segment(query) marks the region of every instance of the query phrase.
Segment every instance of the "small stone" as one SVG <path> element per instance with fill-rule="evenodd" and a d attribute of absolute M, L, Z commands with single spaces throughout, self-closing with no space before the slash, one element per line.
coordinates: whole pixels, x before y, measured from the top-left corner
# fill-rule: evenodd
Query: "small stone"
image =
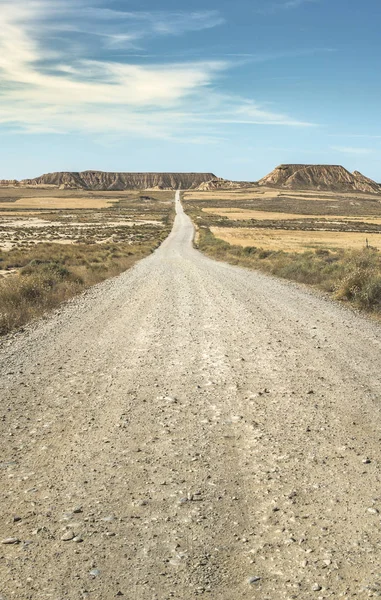
<path fill-rule="evenodd" d="M 19 516 L 14 516 L 13 518 L 13 522 L 19 522 L 23 519 Z"/>
<path fill-rule="evenodd" d="M 75 536 L 73 539 L 73 542 L 80 543 L 84 542 L 83 541 L 83 538 L 82 537 L 78 535 L 79 536 Z"/>
<path fill-rule="evenodd" d="M 379 513 L 378 509 L 371 507 L 367 509 L 367 512 L 371 514 L 377 514 Z"/>
<path fill-rule="evenodd" d="M 315 583 L 312 587 L 312 591 L 313 591 L 317 592 L 322 590 L 322 588 L 319 584 Z"/>
<path fill-rule="evenodd" d="M 70 541 L 74 539 L 75 537 L 75 536 L 74 532 L 70 531 L 66 531 L 61 537 L 61 541 Z"/>
<path fill-rule="evenodd" d="M 100 570 L 96 568 L 93 568 L 89 573 L 90 576 L 95 578 L 96 577 L 100 575 Z"/>
<path fill-rule="evenodd" d="M 1 541 L 2 544 L 10 545 L 15 544 L 19 544 L 20 542 L 21 541 L 17 538 L 9 537 L 10 538 L 6 538 Z"/>
<path fill-rule="evenodd" d="M 363 464 L 370 464 L 371 462 L 371 460 L 367 457 L 366 459 L 365 457 L 362 461 Z"/>
<path fill-rule="evenodd" d="M 82 506 L 81 508 L 80 506 L 75 508 L 74 507 L 73 512 L 75 514 L 79 514 L 83 512 Z"/>
<path fill-rule="evenodd" d="M 253 576 L 249 578 L 248 583 L 252 585 L 258 583 L 262 579 L 258 576 Z"/>

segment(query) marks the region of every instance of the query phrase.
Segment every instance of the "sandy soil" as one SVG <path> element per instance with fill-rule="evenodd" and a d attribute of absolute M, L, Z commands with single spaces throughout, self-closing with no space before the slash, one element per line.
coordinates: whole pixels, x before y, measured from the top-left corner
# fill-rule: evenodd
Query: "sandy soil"
<path fill-rule="evenodd" d="M 367 239 L 371 246 L 381 249 L 381 234 L 332 231 L 286 230 L 270 228 L 262 228 L 258 229 L 248 228 L 211 227 L 210 229 L 215 236 L 233 245 L 246 246 L 252 246 L 265 249 L 274 250 L 282 250 L 286 252 L 303 252 L 308 249 L 327 248 L 359 249 L 365 247 Z"/>
<path fill-rule="evenodd" d="M 55 197 L 24 197 L 18 199 L 11 203 L 3 203 L 4 208 L 23 208 L 28 209 L 32 208 L 65 209 L 78 209 L 82 208 L 93 209 L 97 209 L 106 208 L 112 205 L 112 201 L 105 199 L 99 199 L 91 197 L 87 198 L 81 197 L 76 198 L 68 197 L 57 198 Z"/>
<path fill-rule="evenodd" d="M 0 441 L 1 447 L 0 594 L 3 600 L 113 599 L 120 596 L 132 600 L 189 600 L 198 597 L 218 599 L 362 599 L 381 596 L 380 555 L 380 370 L 381 328 L 358 315 L 295 285 L 205 258 L 192 248 L 193 227 L 180 208 L 172 233 L 158 251 L 118 278 L 102 283 L 37 324 L 2 340 L 0 347 Z"/>
<path fill-rule="evenodd" d="M 157 227 L 163 227 L 163 223 L 159 221 L 143 219 L 139 220 L 132 220 L 126 219 L 117 221 L 107 220 L 100 222 L 96 220 L 92 221 L 90 216 L 88 222 L 78 222 L 65 218 L 60 221 L 46 220 L 36 217 L 15 219 L 0 214 L 0 250 L 8 251 L 14 248 L 19 247 L 26 242 L 31 244 L 48 243 L 52 243 L 68 245 L 76 243 L 79 237 L 85 235 L 88 239 L 93 239 L 95 243 L 107 243 L 112 239 L 112 235 L 107 236 L 102 239 L 97 239 L 104 232 L 113 233 L 113 228 L 118 228 L 115 233 L 120 233 L 136 226 L 153 225 Z"/>

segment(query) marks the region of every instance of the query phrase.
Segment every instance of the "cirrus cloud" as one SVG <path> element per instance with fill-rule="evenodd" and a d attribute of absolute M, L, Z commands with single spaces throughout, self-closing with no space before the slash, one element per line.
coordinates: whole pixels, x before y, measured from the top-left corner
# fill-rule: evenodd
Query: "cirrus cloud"
<path fill-rule="evenodd" d="M 233 67 L 233 63 L 221 60 L 178 61 L 166 62 L 157 60 L 148 64 L 135 64 L 128 55 L 122 59 L 115 54 L 115 48 L 136 48 L 158 36 L 184 35 L 189 32 L 215 27 L 223 23 L 223 18 L 215 11 L 153 13 L 113 11 L 98 4 L 94 8 L 85 0 L 38 0 L 10 2 L 6 0 L 0 4 L 2 31 L 0 41 L 0 124 L 26 132 L 43 132 L 130 133 L 154 137 L 188 136 L 193 139 L 214 139 L 219 136 L 218 126 L 223 123 L 304 126 L 312 125 L 281 113 L 268 111 L 254 102 L 234 96 L 226 97 L 216 91 L 219 78 Z"/>

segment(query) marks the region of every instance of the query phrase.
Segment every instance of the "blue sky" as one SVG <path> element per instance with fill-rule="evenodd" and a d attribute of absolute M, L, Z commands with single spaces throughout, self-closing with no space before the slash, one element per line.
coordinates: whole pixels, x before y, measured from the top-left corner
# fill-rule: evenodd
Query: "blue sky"
<path fill-rule="evenodd" d="M 380 116 L 381 4 L 379 0 L 221 0 L 177 2 L 162 0 L 0 0 L 0 178 L 24 178 L 55 170 L 180 171 L 211 171 L 225 178 L 257 180 L 281 162 L 340 164 L 381 181 L 381 120 Z"/>

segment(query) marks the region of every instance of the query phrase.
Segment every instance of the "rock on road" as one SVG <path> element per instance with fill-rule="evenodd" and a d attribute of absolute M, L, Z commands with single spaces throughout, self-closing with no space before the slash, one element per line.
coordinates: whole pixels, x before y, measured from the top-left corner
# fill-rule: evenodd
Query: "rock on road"
<path fill-rule="evenodd" d="M 201 597 L 219 599 L 381 598 L 380 375 L 381 328 L 370 321 L 303 288 L 254 272 L 210 260 L 192 247 L 193 227 L 176 194 L 177 215 L 172 233 L 157 251 L 125 274 L 96 286 L 47 317 L 0 342 L 0 496 L 0 598 L 4 600 L 125 599 L 134 600 L 185 600 Z"/>

